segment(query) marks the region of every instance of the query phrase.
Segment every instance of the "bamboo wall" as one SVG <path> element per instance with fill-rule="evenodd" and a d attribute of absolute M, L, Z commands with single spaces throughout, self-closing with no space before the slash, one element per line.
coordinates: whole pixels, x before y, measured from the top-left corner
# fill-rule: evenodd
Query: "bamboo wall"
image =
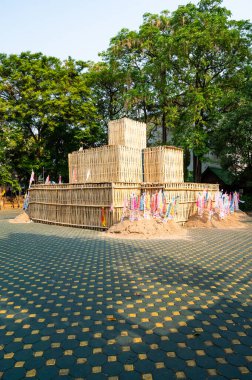
<path fill-rule="evenodd" d="M 28 211 L 30 218 L 36 222 L 40 222 L 96 229 L 106 229 L 120 221 L 122 214 L 124 201 L 133 191 L 136 195 L 140 195 L 140 184 L 124 183 L 102 183 L 98 184 L 73 184 L 51 185 L 34 185 L 29 191 L 30 198 Z M 105 216 L 102 221 L 102 212 Z"/>
<path fill-rule="evenodd" d="M 69 183 L 94 183 L 109 182 L 138 183 L 142 181 L 142 154 L 140 149 L 123 146 L 103 146 L 98 148 L 93 148 L 81 151 L 74 152 L 68 156 L 69 162 Z"/>
<path fill-rule="evenodd" d="M 124 118 L 117 120 L 109 121 L 108 126 L 108 139 L 109 137 L 108 144 L 111 145 L 117 145 L 126 146 L 138 149 L 142 149 L 146 148 L 146 124 L 144 123 L 129 119 L 130 118 Z"/>
<path fill-rule="evenodd" d="M 149 192 L 151 195 L 160 190 L 163 190 L 167 201 L 168 202 L 177 197 L 178 206 L 177 207 L 177 213 L 174 219 L 177 222 L 182 223 L 186 222 L 189 218 L 191 216 L 197 212 L 197 207 L 196 203 L 199 193 L 207 189 L 209 194 L 214 201 L 214 193 L 219 190 L 219 184 L 214 184 L 192 183 L 182 182 L 184 183 L 159 183 L 154 184 L 148 183 L 143 183 L 141 187 L 143 191 Z"/>
<path fill-rule="evenodd" d="M 31 219 L 35 221 L 40 222 L 96 229 L 106 229 L 120 221 L 123 213 L 124 201 L 133 193 L 139 197 L 143 191 L 153 194 L 157 191 L 163 190 L 168 203 L 175 197 L 179 197 L 178 202 L 177 213 L 175 217 L 175 221 L 181 223 L 187 221 L 190 216 L 196 212 L 196 202 L 198 194 L 207 188 L 211 195 L 218 190 L 219 186 L 215 185 L 192 183 L 169 183 L 165 184 L 135 183 L 101 183 L 99 184 L 73 184 L 51 185 L 34 185 L 29 191 L 30 195 L 29 208 L 28 212 Z M 102 221 L 102 212 L 104 212 L 105 217 Z"/>
<path fill-rule="evenodd" d="M 144 160 L 144 181 L 154 183 L 167 183 L 171 182 L 176 183 L 180 183 L 184 181 L 183 165 L 183 149 L 178 148 L 169 146 L 158 146 L 144 149 L 143 162 Z"/>

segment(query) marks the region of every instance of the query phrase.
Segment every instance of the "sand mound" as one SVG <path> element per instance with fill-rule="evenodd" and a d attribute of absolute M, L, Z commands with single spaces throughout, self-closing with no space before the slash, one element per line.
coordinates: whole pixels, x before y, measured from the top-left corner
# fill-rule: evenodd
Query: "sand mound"
<path fill-rule="evenodd" d="M 209 214 L 206 210 L 201 217 L 198 215 L 192 215 L 183 227 L 171 220 L 164 222 L 161 220 L 156 219 L 133 221 L 125 220 L 109 228 L 106 234 L 110 237 L 137 239 L 149 239 L 184 238 L 187 234 L 187 229 L 192 228 L 216 228 L 220 229 L 237 228 L 245 228 L 248 226 L 244 222 L 249 219 L 249 216 L 245 213 L 241 211 L 231 214 L 224 219 L 220 219 L 219 215 L 216 213 L 213 215 L 211 220 L 209 220 Z"/>
<path fill-rule="evenodd" d="M 173 221 L 162 222 L 162 220 L 154 219 L 147 220 L 147 219 L 137 221 L 133 221 L 125 220 L 113 226 L 108 229 L 107 233 L 110 237 L 129 238 L 148 238 L 146 239 L 155 238 L 166 238 L 178 236 L 182 236 L 186 235 L 186 230 L 182 227 Z"/>
<path fill-rule="evenodd" d="M 26 212 L 22 212 L 24 213 L 19 214 L 16 218 L 12 219 L 9 220 L 10 223 L 30 223 L 31 221 L 27 213 Z"/>
<path fill-rule="evenodd" d="M 217 228 L 221 229 L 230 228 L 243 228 L 247 226 L 244 222 L 248 217 L 245 212 L 239 211 L 234 213 L 227 216 L 223 219 L 221 219 L 217 213 L 214 213 L 210 221 L 209 218 L 209 212 L 205 210 L 202 216 L 196 215 L 191 216 L 187 222 L 185 223 L 185 227 L 188 228 Z"/>

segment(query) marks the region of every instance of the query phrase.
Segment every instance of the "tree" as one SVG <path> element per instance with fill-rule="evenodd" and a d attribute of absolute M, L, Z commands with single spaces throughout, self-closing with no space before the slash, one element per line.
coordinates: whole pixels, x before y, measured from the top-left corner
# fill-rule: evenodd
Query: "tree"
<path fill-rule="evenodd" d="M 89 64 L 89 70 L 87 74 L 87 83 L 90 88 L 92 92 L 92 98 L 100 116 L 101 125 L 106 131 L 109 120 L 117 119 L 124 116 L 124 102 L 123 98 L 125 83 L 125 76 L 123 72 L 117 65 L 113 65 L 113 62 L 106 62 L 105 54 L 103 57 L 104 62 L 92 63 Z"/>
<path fill-rule="evenodd" d="M 245 73 L 243 86 L 238 87 L 233 95 L 233 103 L 230 107 L 229 112 L 223 114 L 212 136 L 212 145 L 216 153 L 221 158 L 222 166 L 229 170 L 239 178 L 246 177 L 244 178 L 252 181 L 252 111 L 252 84 L 251 69 Z"/>
<path fill-rule="evenodd" d="M 171 21 L 173 44 L 172 58 L 174 79 L 181 85 L 181 103 L 184 111 L 180 112 L 180 119 L 178 125 L 174 130 L 175 140 L 194 151 L 194 181 L 200 181 L 201 169 L 201 162 L 205 154 L 211 149 L 210 137 L 218 124 L 220 115 L 228 110 L 233 102 L 234 90 L 243 84 L 243 73 L 250 64 L 251 56 L 250 48 L 251 44 L 251 24 L 245 21 L 236 22 L 230 19 L 230 12 L 224 8 L 220 7 L 221 0 L 201 0 L 197 6 L 190 4 L 179 8 L 173 13 Z"/>
<path fill-rule="evenodd" d="M 60 173 L 66 180 L 67 174 L 67 154 L 73 150 L 78 149 L 82 141 L 88 146 L 96 144 L 102 137 L 102 132 L 99 123 L 97 112 L 92 99 L 90 91 L 85 82 L 86 63 L 79 61 L 75 61 L 70 58 L 63 63 L 57 58 L 44 56 L 40 53 L 34 54 L 26 52 L 19 55 L 0 55 L 0 121 L 1 133 L 6 144 L 5 148 L 12 165 L 12 169 L 18 173 L 20 180 L 27 181 L 33 168 L 36 173 L 42 173 L 42 168 L 57 180 Z"/>
<path fill-rule="evenodd" d="M 159 15 L 146 14 L 138 32 L 123 30 L 111 41 L 107 54 L 112 62 L 117 62 L 118 70 L 124 70 L 129 84 L 126 91 L 121 95 L 128 100 L 127 105 L 131 108 L 127 109 L 124 104 L 125 113 L 135 113 L 137 107 L 141 110 L 140 117 L 144 117 L 144 121 L 161 125 L 162 133 L 162 142 L 167 143 L 168 136 L 167 129 L 172 132 L 173 143 L 193 151 L 194 165 L 194 181 L 199 182 L 201 175 L 201 163 L 205 155 L 211 148 L 211 136 L 219 124 L 220 115 L 229 111 L 234 102 L 235 89 L 243 85 L 244 74 L 251 61 L 251 24 L 247 21 L 235 21 L 231 19 L 231 13 L 225 8 L 221 7 L 221 0 L 202 0 L 196 5 L 190 4 L 180 7 L 170 15 L 168 11 L 164 11 Z"/>

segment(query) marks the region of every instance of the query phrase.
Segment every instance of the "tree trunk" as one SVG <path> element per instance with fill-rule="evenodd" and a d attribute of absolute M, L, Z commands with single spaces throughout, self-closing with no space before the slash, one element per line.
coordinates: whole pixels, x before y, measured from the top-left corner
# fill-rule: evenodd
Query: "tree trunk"
<path fill-rule="evenodd" d="M 201 182 L 201 171 L 202 165 L 200 160 L 199 157 L 193 154 L 193 170 L 194 182 L 199 183 Z"/>
<path fill-rule="evenodd" d="M 185 148 L 184 151 L 184 181 L 188 181 L 188 167 L 190 163 L 190 155 L 191 157 L 189 149 Z"/>
<path fill-rule="evenodd" d="M 162 118 L 162 143 L 165 144 L 167 143 L 167 131 L 165 119 L 166 119 L 165 117 L 165 113 L 163 113 Z"/>

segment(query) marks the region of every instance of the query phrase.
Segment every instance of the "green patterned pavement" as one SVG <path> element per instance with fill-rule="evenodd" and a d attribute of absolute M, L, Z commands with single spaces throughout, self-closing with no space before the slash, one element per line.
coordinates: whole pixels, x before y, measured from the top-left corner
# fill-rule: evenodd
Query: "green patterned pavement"
<path fill-rule="evenodd" d="M 95 379 L 101 380 L 166 379 L 252 379 L 252 264 L 252 224 L 247 222 L 248 228 L 235 230 L 190 230 L 187 238 L 178 240 L 124 240 L 107 238 L 105 233 L 72 228 L 39 224 L 9 224 L 8 219 L 14 211 L 0 212 L 0 380 L 36 379 L 40 380 Z"/>

